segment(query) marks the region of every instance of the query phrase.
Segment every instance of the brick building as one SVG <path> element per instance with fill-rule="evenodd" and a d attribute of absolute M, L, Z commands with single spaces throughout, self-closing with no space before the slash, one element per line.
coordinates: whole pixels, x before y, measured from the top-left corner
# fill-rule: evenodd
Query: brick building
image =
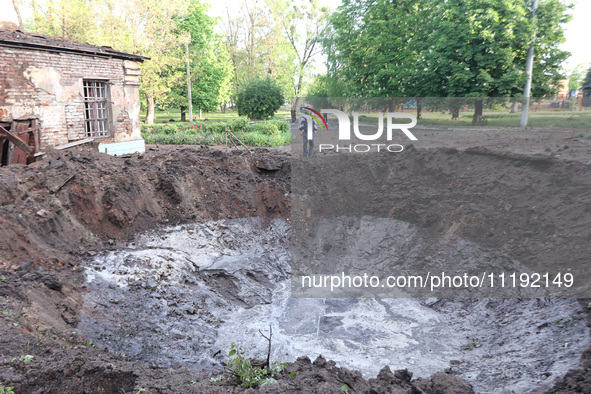
<path fill-rule="evenodd" d="M 0 163 L 6 164 L 31 162 L 35 154 L 45 149 L 89 138 L 100 140 L 114 152 L 117 146 L 118 152 L 144 150 L 140 130 L 139 65 L 146 57 L 116 51 L 109 47 L 100 47 L 33 33 L 27 33 L 16 30 L 0 30 Z"/>

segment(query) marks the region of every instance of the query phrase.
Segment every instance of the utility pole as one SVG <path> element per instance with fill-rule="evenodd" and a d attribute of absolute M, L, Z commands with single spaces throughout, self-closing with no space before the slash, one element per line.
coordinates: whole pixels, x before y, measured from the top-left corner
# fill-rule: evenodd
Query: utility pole
<path fill-rule="evenodd" d="M 521 127 L 526 127 L 528 124 L 530 101 L 531 90 L 533 71 L 534 49 L 536 34 L 536 14 L 538 6 L 539 0 L 534 0 L 532 11 L 532 17 L 533 35 L 527 57 L 526 69 L 527 79 L 526 84 L 524 90 L 524 94 L 525 102 L 522 106 L 521 123 L 520 121 Z"/>
<path fill-rule="evenodd" d="M 192 101 L 191 80 L 190 68 L 189 57 L 189 49 L 190 35 L 189 38 L 186 44 L 186 69 L 187 77 L 188 99 L 189 116 L 191 124 L 193 121 L 193 114 Z"/>

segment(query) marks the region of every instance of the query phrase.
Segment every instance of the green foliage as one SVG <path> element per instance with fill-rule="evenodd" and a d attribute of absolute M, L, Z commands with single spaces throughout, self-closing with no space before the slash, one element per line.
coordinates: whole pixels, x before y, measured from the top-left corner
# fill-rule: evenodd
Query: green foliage
<path fill-rule="evenodd" d="M 525 67 L 527 52 L 533 36 L 536 31 L 534 72 L 532 95 L 539 97 L 552 94 L 561 76 L 560 65 L 568 54 L 557 47 L 564 41 L 563 26 L 569 19 L 567 6 L 560 0 L 541 0 L 535 25 L 528 9 L 529 1 L 497 0 L 401 0 L 394 2 L 386 0 L 346 0 L 330 18 L 331 28 L 323 45 L 328 61 L 328 76 L 317 89 L 330 94 L 330 90 L 354 97 L 372 96 L 393 97 L 500 97 L 521 95 L 525 82 Z"/>
<path fill-rule="evenodd" d="M 569 81 L 568 86 L 569 92 L 573 92 L 573 91 L 581 89 L 583 81 L 585 77 L 585 64 L 579 64 L 569 72 L 568 79 Z"/>
<path fill-rule="evenodd" d="M 292 46 L 284 34 L 283 20 L 274 13 L 277 6 L 283 8 L 289 4 L 282 0 L 266 0 L 268 1 L 248 2 L 244 1 L 234 2 L 231 6 L 240 7 L 240 11 L 224 20 L 224 29 L 226 33 L 225 42 L 233 70 L 232 89 L 232 96 L 236 95 L 239 89 L 251 80 L 271 76 L 281 88 L 284 95 L 293 95 L 294 75 L 296 71 L 296 54 Z"/>
<path fill-rule="evenodd" d="M 236 133 L 245 132 L 249 127 L 249 123 L 247 119 L 242 118 L 240 119 L 232 120 L 228 122 L 229 127 L 232 132 Z"/>
<path fill-rule="evenodd" d="M 13 392 L 14 387 L 5 387 L 1 382 L 0 384 L 0 394 L 14 394 L 14 390 Z"/>
<path fill-rule="evenodd" d="M 286 121 L 273 120 L 255 124 L 252 129 L 248 126 L 248 121 L 244 119 L 237 119 L 226 122 L 220 122 L 209 124 L 200 123 L 186 124 L 142 125 L 142 136 L 147 144 L 201 145 L 220 145 L 225 143 L 225 128 L 234 133 L 245 145 L 259 147 L 271 147 L 290 145 L 292 136 L 289 130 L 289 125 Z"/>
<path fill-rule="evenodd" d="M 318 7 L 318 1 L 305 2 L 298 0 L 268 0 L 271 13 L 284 38 L 291 46 L 290 51 L 295 54 L 295 66 L 291 78 L 291 87 L 290 91 L 296 98 L 301 96 L 313 64 L 312 59 L 319 50 L 322 38 L 326 30 L 328 10 L 324 7 Z M 298 110 L 298 99 L 292 101 L 292 110 Z"/>
<path fill-rule="evenodd" d="M 417 59 L 417 53 L 409 44 L 420 21 L 418 12 L 420 5 L 427 6 L 429 2 L 412 0 L 401 0 L 394 2 L 386 0 L 369 1 L 363 0 L 344 0 L 341 6 L 330 17 L 331 28 L 323 43 L 328 63 L 328 77 L 324 82 L 328 82 L 327 92 L 340 90 L 343 95 L 353 97 L 369 97 L 373 96 L 390 97 L 398 97 L 405 96 L 405 86 L 412 81 L 408 72 L 415 71 L 413 66 Z M 346 81 L 345 87 L 338 81 Z"/>
<path fill-rule="evenodd" d="M 236 98 L 236 106 L 240 116 L 246 116 L 251 119 L 264 120 L 271 118 L 284 102 L 284 97 L 281 88 L 276 82 L 269 78 L 253 80 L 241 89 Z"/>
<path fill-rule="evenodd" d="M 578 138 L 591 139 L 591 133 L 579 133 L 577 136 Z M 588 306 L 588 309 L 590 309 L 589 307 L 591 304 L 590 302 Z"/>
<path fill-rule="evenodd" d="M 20 360 L 24 363 L 28 363 L 33 361 L 34 360 L 34 356 L 30 355 L 21 355 Z"/>
<path fill-rule="evenodd" d="M 232 343 L 229 354 L 230 360 L 228 364 L 228 370 L 230 374 L 237 378 L 240 383 L 241 387 L 246 388 L 260 387 L 277 382 L 272 376 L 283 371 L 285 367 L 285 363 L 274 362 L 270 367 L 253 367 L 251 364 L 249 359 L 245 358 L 244 351 L 242 347 Z"/>
<path fill-rule="evenodd" d="M 292 137 L 291 133 L 282 133 L 278 135 L 271 136 L 257 132 L 249 132 L 238 136 L 244 144 L 249 146 L 260 147 L 275 147 L 289 145 L 292 141 Z"/>
<path fill-rule="evenodd" d="M 184 145 L 219 145 L 223 144 L 225 140 L 224 135 L 220 134 L 191 134 L 179 133 L 171 135 L 159 133 L 161 134 L 152 134 L 144 135 L 145 142 L 148 144 L 161 144 Z"/>
<path fill-rule="evenodd" d="M 276 125 L 272 123 L 262 122 L 260 123 L 253 124 L 252 131 L 271 136 L 279 135 L 280 131 Z"/>

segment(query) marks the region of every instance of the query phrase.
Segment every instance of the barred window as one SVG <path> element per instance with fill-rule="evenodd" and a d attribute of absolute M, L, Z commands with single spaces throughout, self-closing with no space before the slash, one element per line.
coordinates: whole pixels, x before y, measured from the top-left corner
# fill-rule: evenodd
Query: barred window
<path fill-rule="evenodd" d="M 102 137 L 109 136 L 109 122 L 108 99 L 108 87 L 105 82 L 95 81 L 84 81 L 84 94 L 85 116 L 85 132 L 87 137 Z"/>

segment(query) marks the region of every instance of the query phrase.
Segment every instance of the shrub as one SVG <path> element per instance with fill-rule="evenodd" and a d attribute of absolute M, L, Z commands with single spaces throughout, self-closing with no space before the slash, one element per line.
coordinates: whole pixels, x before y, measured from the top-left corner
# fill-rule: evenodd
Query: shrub
<path fill-rule="evenodd" d="M 290 126 L 288 122 L 287 121 L 275 120 L 270 120 L 267 122 L 276 125 L 279 130 L 281 133 L 285 133 L 289 132 Z"/>
<path fill-rule="evenodd" d="M 249 127 L 249 123 L 247 119 L 242 118 L 230 121 L 228 125 L 230 130 L 234 133 L 239 133 L 247 131 Z"/>
<path fill-rule="evenodd" d="M 14 387 L 6 387 L 1 384 L 3 383 L 0 383 L 0 394 L 14 394 L 14 390 L 13 392 Z"/>
<path fill-rule="evenodd" d="M 277 135 L 270 136 L 259 132 L 249 132 L 239 135 L 237 135 L 243 143 L 249 146 L 260 147 L 272 147 L 289 145 L 291 143 L 292 137 L 291 133 L 281 133 Z"/>
<path fill-rule="evenodd" d="M 274 124 L 270 122 L 263 122 L 259 123 L 253 124 L 252 131 L 271 136 L 278 135 L 280 134 L 280 131 L 276 124 Z"/>
<path fill-rule="evenodd" d="M 180 133 L 172 134 L 165 134 L 161 133 L 159 134 L 149 134 L 144 136 L 145 142 L 148 144 L 162 144 L 185 145 L 218 145 L 224 143 L 224 135 L 220 134 L 203 134 L 205 133 L 193 134 Z"/>
<path fill-rule="evenodd" d="M 266 78 L 251 81 L 238 92 L 236 99 L 236 107 L 240 116 L 246 116 L 250 119 L 259 120 L 263 120 L 270 119 L 281 106 L 284 102 L 284 97 L 280 86 L 273 80 Z"/>
<path fill-rule="evenodd" d="M 209 125 L 205 127 L 205 132 L 210 133 L 219 134 L 223 134 L 225 133 L 225 129 L 228 127 L 228 123 L 222 122 L 218 122 L 220 123 L 214 123 Z"/>
<path fill-rule="evenodd" d="M 164 125 L 146 125 L 142 124 L 141 126 L 141 130 L 142 134 L 146 134 L 150 133 L 153 134 L 162 133 L 164 128 Z"/>

